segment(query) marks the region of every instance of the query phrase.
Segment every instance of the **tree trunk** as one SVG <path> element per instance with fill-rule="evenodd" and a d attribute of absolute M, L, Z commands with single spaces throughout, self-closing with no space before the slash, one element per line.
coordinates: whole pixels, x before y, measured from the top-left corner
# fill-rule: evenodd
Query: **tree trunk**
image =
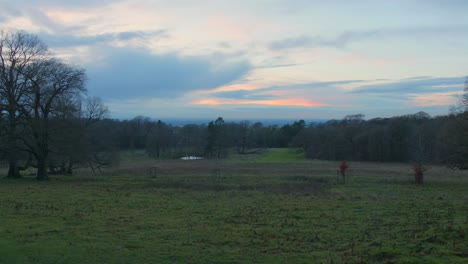
<path fill-rule="evenodd" d="M 156 156 L 159 160 L 160 156 L 160 144 L 161 143 L 157 142 L 156 149 Z M 159 142 L 159 139 L 158 140 Z"/>
<path fill-rule="evenodd" d="M 418 184 L 419 185 L 424 183 L 424 176 L 423 172 L 416 172 L 415 175 L 415 180 L 416 184 Z"/>
<path fill-rule="evenodd" d="M 73 175 L 73 162 L 72 158 L 70 158 L 68 164 L 66 171 L 66 174 L 69 175 Z"/>
<path fill-rule="evenodd" d="M 8 111 L 9 117 L 8 131 L 7 138 L 8 141 L 7 146 L 7 152 L 9 164 L 9 167 L 7 177 L 10 178 L 20 178 L 21 176 L 19 172 L 19 170 L 17 162 L 17 158 L 16 133 L 16 116 L 15 109 L 14 107 L 10 107 Z"/>
<path fill-rule="evenodd" d="M 9 166 L 8 171 L 7 178 L 20 178 L 21 176 L 19 172 L 19 167 L 18 169 L 16 158 L 12 158 L 10 155 Z"/>
<path fill-rule="evenodd" d="M 46 159 L 44 158 L 38 158 L 37 161 L 37 170 L 36 179 L 39 180 L 48 180 L 48 177 Z"/>

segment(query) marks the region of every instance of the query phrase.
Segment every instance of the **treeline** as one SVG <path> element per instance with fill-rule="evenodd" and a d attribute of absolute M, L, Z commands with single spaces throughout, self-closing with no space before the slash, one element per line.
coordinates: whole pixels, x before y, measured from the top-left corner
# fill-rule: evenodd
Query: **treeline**
<path fill-rule="evenodd" d="M 341 120 L 333 120 L 319 124 L 313 124 L 302 130 L 292 140 L 291 145 L 303 148 L 308 158 L 333 160 L 377 161 L 384 162 L 443 163 L 454 166 L 454 157 L 460 154 L 455 152 L 457 143 L 452 141 L 460 121 L 461 116 L 457 115 L 431 117 L 426 113 L 420 112 L 415 114 L 388 118 L 376 118 L 365 121 L 362 115 L 349 115 Z"/>
<path fill-rule="evenodd" d="M 349 115 L 340 120 L 332 120 L 322 123 L 306 123 L 303 119 L 282 126 L 276 125 L 265 125 L 260 122 L 226 122 L 221 117 L 206 124 L 191 124 L 176 126 L 146 117 L 139 116 L 129 120 L 121 120 L 102 118 L 106 110 L 99 100 L 95 98 L 82 102 L 88 109 L 83 108 L 70 117 L 54 117 L 50 123 L 49 153 L 47 161 L 48 173 L 72 173 L 75 167 L 89 166 L 93 169 L 119 162 L 119 151 L 145 151 L 148 156 L 157 159 L 177 159 L 184 156 L 199 156 L 209 158 L 227 158 L 231 153 L 248 154 L 263 148 L 280 148 L 289 147 L 302 149 L 309 159 L 364 161 L 424 163 L 437 163 L 465 169 L 468 158 L 467 142 L 459 140 L 467 137 L 468 119 L 465 113 L 433 117 L 423 112 L 414 114 L 389 118 L 377 118 L 365 120 L 363 115 Z M 21 148 L 16 154 L 19 167 L 36 166 L 37 158 Z M 98 115 L 92 115 L 95 110 L 102 110 Z M 94 104 L 88 101 L 97 100 Z"/>
<path fill-rule="evenodd" d="M 274 125 L 266 126 L 259 122 L 253 123 L 248 121 L 234 122 L 226 122 L 220 117 L 207 124 L 189 124 L 181 126 L 174 126 L 159 120 L 157 121 L 147 117 L 138 116 L 130 120 L 116 120 L 110 119 L 102 120 L 96 123 L 95 137 L 97 141 L 107 142 L 108 148 L 117 148 L 121 150 L 144 150 L 150 156 L 156 158 L 179 158 L 183 156 L 201 156 L 209 158 L 224 158 L 233 152 L 241 154 L 246 154 L 253 149 L 277 147 L 288 147 L 291 140 L 299 131 L 305 128 L 305 122 L 301 121 L 281 127 Z M 99 136 L 102 140 L 98 140 Z"/>
<path fill-rule="evenodd" d="M 273 125 L 264 125 L 260 122 L 253 123 L 248 121 L 234 122 L 226 122 L 221 117 L 207 124 L 176 126 L 139 116 L 131 120 L 100 120 L 102 142 L 106 138 L 112 147 L 124 150 L 145 150 L 152 158 L 179 158 L 183 156 L 197 156 L 221 158 L 227 157 L 229 153 L 246 154 L 261 148 L 276 148 L 291 147 L 303 149 L 307 158 L 315 159 L 396 162 L 439 163 L 463 169 L 467 159 L 465 152 L 466 144 L 459 140 L 464 138 L 459 132 L 467 133 L 463 128 L 467 123 L 466 114 L 461 113 L 444 116 L 431 117 L 426 113 L 421 112 L 414 114 L 389 118 L 377 118 L 365 120 L 363 115 L 349 115 L 340 120 L 331 120 L 327 122 L 306 124 L 303 119 L 283 126 Z"/>

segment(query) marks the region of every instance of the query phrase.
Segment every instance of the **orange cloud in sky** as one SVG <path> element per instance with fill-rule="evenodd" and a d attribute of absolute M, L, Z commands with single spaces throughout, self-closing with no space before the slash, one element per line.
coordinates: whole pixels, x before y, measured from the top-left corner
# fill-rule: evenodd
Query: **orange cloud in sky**
<path fill-rule="evenodd" d="M 193 104 L 202 105 L 216 106 L 223 105 L 251 105 L 274 106 L 281 106 L 304 107 L 313 107 L 328 106 L 328 104 L 317 102 L 311 100 L 300 98 L 288 98 L 286 99 L 262 100 L 245 100 L 213 99 L 204 99 L 197 101 L 193 102 Z"/>
<path fill-rule="evenodd" d="M 216 92 L 221 92 L 232 91 L 243 90 L 250 91 L 255 90 L 261 88 L 261 87 L 262 86 L 251 83 L 244 83 L 240 84 L 237 84 L 229 85 L 218 87 L 215 89 L 211 91 L 209 91 L 209 93 Z"/>

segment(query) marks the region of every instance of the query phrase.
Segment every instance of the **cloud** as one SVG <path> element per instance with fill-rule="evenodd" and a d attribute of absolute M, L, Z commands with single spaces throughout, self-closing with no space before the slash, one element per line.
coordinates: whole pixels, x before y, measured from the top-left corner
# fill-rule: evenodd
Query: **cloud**
<path fill-rule="evenodd" d="M 303 98 L 290 98 L 267 100 L 243 100 L 221 99 L 216 99 L 210 98 L 212 99 L 203 99 L 192 103 L 196 105 L 214 106 L 237 105 L 239 106 L 246 105 L 271 106 L 276 107 L 306 107 L 304 108 L 317 107 L 328 106 L 327 104 Z"/>
<path fill-rule="evenodd" d="M 11 18 L 12 17 L 16 17 L 21 15 L 21 13 L 19 9 L 11 6 L 11 5 L 7 3 L 2 5 L 2 9 L 0 12 L 0 22 L 4 22 Z"/>
<path fill-rule="evenodd" d="M 322 81 L 302 83 L 297 84 L 285 85 L 272 86 L 263 88 L 260 89 L 265 92 L 270 91 L 282 91 L 301 90 L 310 92 L 314 90 L 316 91 L 323 90 L 329 90 L 330 88 L 334 88 L 338 89 L 341 86 L 350 85 L 359 83 L 368 82 L 364 80 L 341 80 L 339 81 Z M 338 91 L 337 89 L 333 91 Z"/>
<path fill-rule="evenodd" d="M 218 92 L 210 94 L 212 97 L 219 98 L 227 99 L 246 100 L 269 100 L 274 99 L 279 97 L 277 96 L 266 94 L 259 93 L 258 91 L 240 90 L 236 90 L 234 91 L 228 91 Z"/>
<path fill-rule="evenodd" d="M 68 35 L 68 34 L 63 35 L 48 34 L 46 33 L 40 34 L 41 39 L 51 47 L 66 47 L 86 45 L 87 46 L 99 44 L 108 42 L 117 41 L 127 41 L 136 39 L 143 40 L 150 38 L 155 39 L 159 39 L 168 38 L 169 36 L 168 32 L 163 29 L 155 31 L 149 31 L 145 32 L 141 31 L 133 31 L 119 32 L 100 34 L 99 35 L 85 36 Z"/>
<path fill-rule="evenodd" d="M 462 91 L 462 80 L 446 80 L 423 76 L 461 76 L 467 68 L 465 44 L 468 38 L 468 21 L 463 15 L 468 0 L 418 0 L 410 1 L 398 0 L 383 4 L 379 1 L 315 0 L 280 1 L 221 1 L 211 0 L 201 3 L 191 0 L 162 1 L 96 0 L 16 0 L 3 3 L 0 12 L 1 27 L 22 29 L 37 34 L 59 58 L 86 68 L 89 76 L 88 88 L 91 94 L 101 96 L 110 106 L 112 111 L 144 114 L 150 111 L 160 114 L 184 116 L 197 114 L 208 116 L 222 109 L 222 115 L 255 114 L 251 109 L 264 109 L 263 116 L 281 116 L 292 112 L 296 105 L 312 105 L 316 102 L 330 105 L 322 107 L 297 107 L 296 116 L 309 115 L 321 116 L 327 110 L 330 116 L 334 111 L 340 116 L 361 111 L 367 115 L 388 108 L 387 114 L 423 110 L 418 105 L 430 107 L 436 105 L 440 109 L 451 100 L 448 93 Z M 192 101 L 209 100 L 220 105 L 190 105 Z M 135 50 L 138 46 L 152 51 Z M 316 82 L 317 78 L 331 81 Z M 409 79 L 403 79 L 411 76 L 422 76 Z"/>
<path fill-rule="evenodd" d="M 420 94 L 412 96 L 412 100 L 413 104 L 419 106 L 423 107 L 438 106 L 445 106 L 452 105 L 454 100 L 453 100 L 456 95 L 456 93 L 450 92 L 446 93 L 426 94 Z"/>
<path fill-rule="evenodd" d="M 265 69 L 282 68 L 293 67 L 307 65 L 311 63 L 290 63 L 288 64 L 281 64 L 263 65 L 257 66 L 254 68 L 259 69 Z"/>
<path fill-rule="evenodd" d="M 365 82 L 364 80 L 342 80 L 340 81 L 327 81 L 304 83 L 285 85 L 262 87 L 257 87 L 253 89 L 238 89 L 234 90 L 218 91 L 210 94 L 211 97 L 219 99 L 240 100 L 273 100 L 282 98 L 282 99 L 296 96 L 300 96 L 302 98 L 307 95 L 319 94 L 321 96 L 335 93 L 334 97 L 342 90 L 341 86 Z"/>
<path fill-rule="evenodd" d="M 397 37 L 422 38 L 435 36 L 439 37 L 442 35 L 446 36 L 450 35 L 459 37 L 459 36 L 468 34 L 468 25 L 442 25 L 440 26 L 436 26 L 396 28 L 386 28 L 364 31 L 345 31 L 331 38 L 318 35 L 314 36 L 310 36 L 302 35 L 294 37 L 281 39 L 270 43 L 269 48 L 272 50 L 280 50 L 300 48 L 327 47 L 343 48 L 352 43 L 364 40 L 389 38 L 390 39 Z"/>
<path fill-rule="evenodd" d="M 59 31 L 63 30 L 63 26 L 50 19 L 45 13 L 36 8 L 30 7 L 29 7 L 22 10 L 23 14 L 29 17 L 34 24 L 43 28 L 46 28 L 53 31 Z"/>
<path fill-rule="evenodd" d="M 288 49 L 293 48 L 304 47 L 312 45 L 313 40 L 309 37 L 305 36 L 300 36 L 292 38 L 287 38 L 277 41 L 275 41 L 270 44 L 270 48 L 273 50 L 277 50 Z"/>
<path fill-rule="evenodd" d="M 89 7 L 101 5 L 108 3 L 116 2 L 117 1 L 109 0 L 102 0 L 98 1 L 92 0 L 69 0 L 65 1 L 61 0 L 16 0 L 9 4 L 11 4 L 18 6 L 42 6 L 49 7 L 53 6 L 68 7 Z"/>
<path fill-rule="evenodd" d="M 401 95 L 416 94 L 427 94 L 441 92 L 454 92 L 463 90 L 464 77 L 456 77 L 434 78 L 420 77 L 418 78 L 413 78 L 397 81 L 370 85 L 366 85 L 359 87 L 351 92 L 357 94 L 384 94 L 387 96 L 392 94 L 397 96 Z"/>
<path fill-rule="evenodd" d="M 251 89 L 253 90 L 242 89 L 223 91 L 211 93 L 207 97 L 194 101 L 192 104 L 216 107 L 227 106 L 236 106 L 241 108 L 248 106 L 268 106 L 278 108 L 296 107 L 324 109 L 331 106 L 336 111 L 356 111 L 360 112 L 379 111 L 408 111 L 413 108 L 430 110 L 434 107 L 440 107 L 450 105 L 453 101 L 453 95 L 462 90 L 463 82 L 463 77 L 433 78 L 429 76 L 419 76 L 396 81 L 384 80 L 354 80 L 326 81 L 273 86 Z"/>
<path fill-rule="evenodd" d="M 8 20 L 8 19 L 24 17 L 31 21 L 33 25 L 41 29 L 41 31 L 66 32 L 71 29 L 65 27 L 61 24 L 51 19 L 42 9 L 52 4 L 46 1 L 36 4 L 28 2 L 27 4 L 21 4 L 22 1 L 16 1 L 13 3 L 9 3 L 1 8 L 5 10 L 3 22 Z M 19 28 L 24 29 L 25 28 Z"/>
<path fill-rule="evenodd" d="M 228 105 L 236 105 L 240 106 L 251 105 L 261 106 L 284 107 L 321 107 L 335 105 L 343 105 L 342 98 L 342 85 L 346 85 L 363 82 L 362 80 L 344 80 L 340 81 L 331 81 L 304 83 L 297 84 L 262 87 L 258 87 L 251 89 L 224 90 L 208 93 L 207 97 L 192 102 L 197 105 L 217 106 Z M 323 101 L 333 102 L 331 104 Z"/>
<path fill-rule="evenodd" d="M 247 85 L 236 85 L 234 90 L 223 90 L 210 93 L 210 96 L 216 98 L 228 99 L 247 100 L 270 100 L 277 99 L 284 94 L 295 92 L 314 92 L 328 90 L 326 91 L 331 91 L 332 87 L 334 92 L 339 91 L 333 89 L 339 89 L 339 86 L 358 83 L 365 82 L 364 80 L 344 80 L 340 81 L 329 81 L 315 82 L 295 84 L 287 85 L 283 85 L 263 87 L 258 87 L 247 89 L 244 88 L 240 89 L 236 87 L 244 87 Z"/>
<path fill-rule="evenodd" d="M 107 48 L 98 50 L 105 54 L 98 54 L 103 57 L 103 63 L 89 66 L 89 89 L 92 93 L 102 97 L 119 99 L 126 98 L 152 97 L 169 98 L 179 97 L 196 90 L 211 89 L 228 84 L 242 78 L 252 69 L 248 61 L 223 58 L 221 61 L 220 56 L 211 57 L 207 56 L 183 56 L 176 54 L 152 54 L 139 50 L 124 48 Z"/>
<path fill-rule="evenodd" d="M 351 42 L 359 40 L 368 38 L 373 36 L 379 34 L 379 31 L 375 31 L 359 32 L 344 32 L 340 34 L 334 38 L 327 38 L 320 36 L 300 36 L 293 38 L 288 38 L 281 40 L 272 42 L 270 45 L 270 49 L 275 50 L 279 50 L 296 48 L 307 47 L 329 47 L 342 48 Z"/>

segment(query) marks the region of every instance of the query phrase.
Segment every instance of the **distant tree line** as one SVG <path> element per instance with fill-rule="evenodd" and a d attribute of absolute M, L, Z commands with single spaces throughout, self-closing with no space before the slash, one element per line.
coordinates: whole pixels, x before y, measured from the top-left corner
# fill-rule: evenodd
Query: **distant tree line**
<path fill-rule="evenodd" d="M 275 125 L 264 125 L 260 122 L 252 123 L 248 121 L 234 122 L 226 122 L 221 117 L 207 124 L 192 124 L 181 126 L 175 126 L 145 117 L 139 116 L 131 120 L 101 120 L 98 124 L 102 129 L 101 142 L 107 141 L 121 150 L 144 150 L 153 158 L 178 158 L 184 156 L 201 156 L 210 158 L 225 158 L 230 153 L 247 154 L 263 148 L 277 148 L 290 147 L 303 149 L 307 158 L 314 159 L 391 162 L 437 163 L 459 168 L 466 168 L 468 138 L 466 134 L 468 130 L 459 127 L 468 124 L 465 113 L 455 113 L 445 116 L 430 117 L 427 113 L 420 112 L 415 114 L 388 118 L 376 118 L 365 121 L 363 114 L 349 115 L 340 120 L 331 120 L 327 122 L 306 124 L 303 119 L 283 126 Z M 466 142 L 459 141 L 462 137 Z"/>
<path fill-rule="evenodd" d="M 389 118 L 379 118 L 364 120 L 362 115 L 349 115 L 341 120 L 333 120 L 319 124 L 313 124 L 302 130 L 292 140 L 292 145 L 303 148 L 309 158 L 336 160 L 354 160 L 388 162 L 435 162 L 440 163 L 445 162 L 450 152 L 447 148 L 446 138 L 450 136 L 449 130 L 452 125 L 452 117 L 446 116 L 432 118 L 423 111 L 415 114 Z"/>

